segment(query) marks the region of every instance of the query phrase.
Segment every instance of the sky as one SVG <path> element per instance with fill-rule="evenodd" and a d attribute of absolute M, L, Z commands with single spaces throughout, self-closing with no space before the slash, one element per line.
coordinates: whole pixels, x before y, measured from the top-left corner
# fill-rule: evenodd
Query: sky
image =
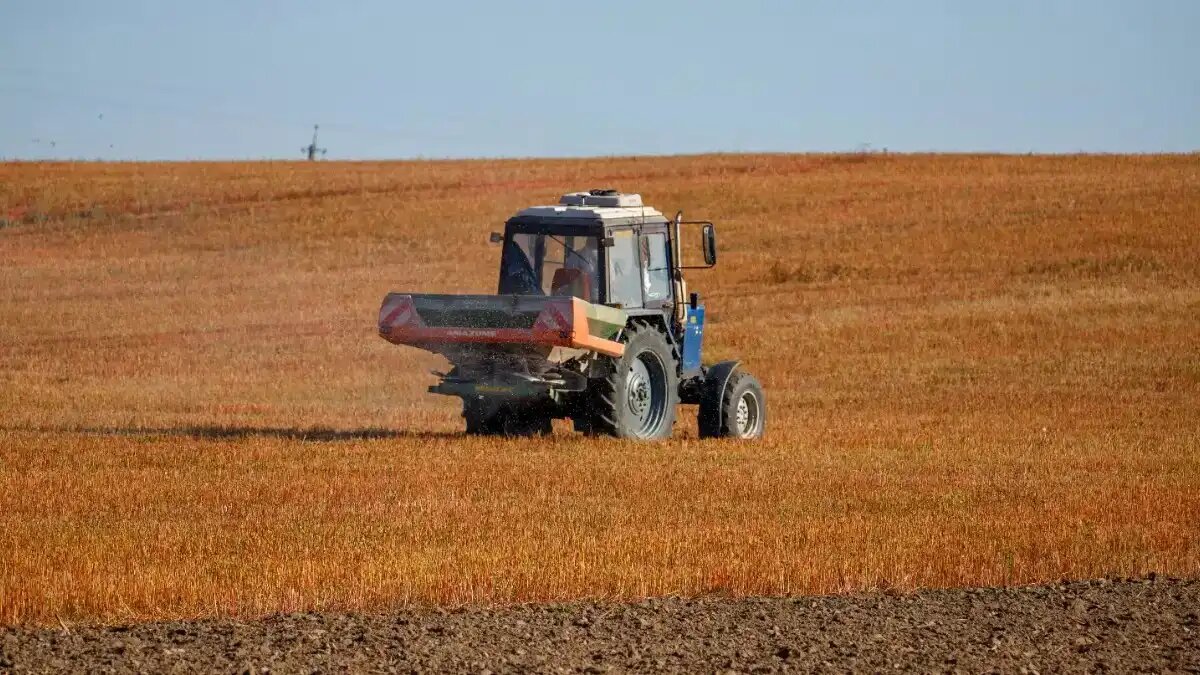
<path fill-rule="evenodd" d="M 972 152 L 1193 152 L 1200 149 L 1200 0 L 1062 0 L 756 1 L 660 0 L 589 2 L 343 0 L 319 1 L 0 0 L 0 158 L 157 159 L 298 159 L 317 122 L 327 159 L 578 156 L 760 151 L 831 152 L 866 150 Z"/>

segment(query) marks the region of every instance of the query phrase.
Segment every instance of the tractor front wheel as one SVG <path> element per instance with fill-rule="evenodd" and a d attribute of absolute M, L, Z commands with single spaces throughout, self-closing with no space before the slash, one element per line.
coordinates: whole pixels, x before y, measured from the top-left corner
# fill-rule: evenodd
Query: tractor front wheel
<path fill-rule="evenodd" d="M 712 391 L 710 396 L 701 402 L 698 419 L 701 438 L 721 438 L 758 439 L 764 435 L 766 422 L 766 399 L 761 385 L 756 378 L 739 369 L 735 369 L 724 383 L 723 391 Z M 711 383 L 710 386 L 718 386 L 722 383 Z"/>

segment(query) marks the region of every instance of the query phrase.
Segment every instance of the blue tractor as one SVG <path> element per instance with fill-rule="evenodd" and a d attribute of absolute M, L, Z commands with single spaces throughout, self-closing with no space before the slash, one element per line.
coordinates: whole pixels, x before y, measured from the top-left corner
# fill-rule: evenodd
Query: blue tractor
<path fill-rule="evenodd" d="M 698 292 L 688 292 L 684 270 L 712 268 L 717 260 L 715 227 L 711 222 L 683 221 L 681 211 L 672 219 L 643 204 L 640 196 L 608 189 L 564 194 L 558 204 L 523 209 L 507 221 L 504 233 L 493 233 L 492 240 L 503 245 L 497 295 L 446 295 L 399 292 L 387 294 L 379 312 L 379 332 L 389 342 L 422 348 L 444 355 L 452 366 L 429 391 L 461 398 L 467 434 L 523 436 L 550 433 L 552 418 L 569 418 L 582 433 L 651 440 L 671 437 L 679 403 L 696 405 L 700 437 L 762 438 L 766 421 L 766 401 L 761 384 L 734 360 L 707 365 L 701 359 L 706 314 Z M 685 228 L 699 233 L 704 264 L 683 265 L 682 239 Z"/>

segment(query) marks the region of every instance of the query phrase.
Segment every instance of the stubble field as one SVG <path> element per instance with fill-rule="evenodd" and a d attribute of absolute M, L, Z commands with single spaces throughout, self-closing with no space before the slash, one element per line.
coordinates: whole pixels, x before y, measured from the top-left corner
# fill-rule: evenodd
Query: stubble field
<path fill-rule="evenodd" d="M 679 595 L 778 595 L 1028 583 L 1156 572 L 1188 577 L 1200 569 L 1200 156 L 750 156 L 370 163 L 0 164 L 0 625 L 256 616 L 290 610 L 379 610 L 397 607 Z M 464 439 L 455 400 L 424 394 L 440 358 L 385 343 L 374 334 L 377 305 L 386 291 L 491 292 L 499 251 L 486 238 L 515 209 L 590 186 L 641 192 L 650 205 L 718 223 L 721 265 L 688 277 L 710 308 L 707 359 L 741 358 L 766 386 L 771 411 L 763 443 L 699 442 L 687 407 L 673 441 L 652 445 L 579 438 L 562 427 L 548 440 Z"/>

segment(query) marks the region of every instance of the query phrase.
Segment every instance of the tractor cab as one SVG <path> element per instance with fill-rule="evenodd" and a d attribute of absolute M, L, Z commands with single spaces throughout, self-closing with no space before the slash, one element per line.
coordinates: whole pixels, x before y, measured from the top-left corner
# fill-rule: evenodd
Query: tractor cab
<path fill-rule="evenodd" d="M 564 194 L 557 205 L 532 207 L 519 212 L 507 222 L 504 235 L 493 234 L 493 241 L 503 241 L 498 290 L 499 294 L 569 296 L 638 313 L 665 313 L 677 315 L 677 324 L 686 317 L 680 309 L 687 300 L 673 245 L 672 222 L 656 209 L 644 205 L 639 194 L 624 194 L 609 189 Z M 711 224 L 705 224 L 705 259 L 715 262 L 715 245 Z"/>

